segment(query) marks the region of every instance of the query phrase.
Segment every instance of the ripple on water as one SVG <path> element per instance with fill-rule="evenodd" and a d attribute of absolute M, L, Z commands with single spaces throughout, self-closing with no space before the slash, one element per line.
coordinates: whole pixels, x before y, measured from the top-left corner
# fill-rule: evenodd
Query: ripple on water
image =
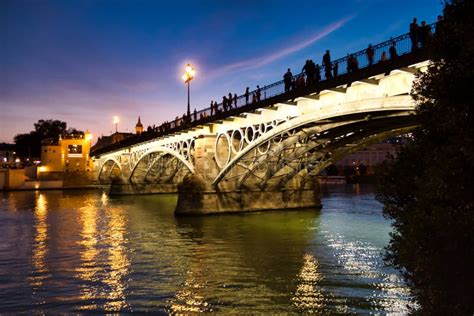
<path fill-rule="evenodd" d="M 111 198 L 95 192 L 19 192 L 4 194 L 0 200 L 0 228 L 2 235 L 0 246 L 0 312 L 107 312 L 126 311 L 188 314 L 196 312 L 243 313 L 403 313 L 410 302 L 409 294 L 398 273 L 383 264 L 382 251 L 388 240 L 390 223 L 382 217 L 380 204 L 375 201 L 371 192 L 343 188 L 332 190 L 323 200 L 323 211 L 298 211 L 264 212 L 233 216 L 217 216 L 197 218 L 174 218 L 173 213 L 176 196 L 143 196 Z"/>

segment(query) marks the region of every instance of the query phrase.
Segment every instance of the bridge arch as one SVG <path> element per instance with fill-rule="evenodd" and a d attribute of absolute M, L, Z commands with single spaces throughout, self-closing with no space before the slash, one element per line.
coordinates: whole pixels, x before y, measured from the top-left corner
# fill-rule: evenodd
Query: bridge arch
<path fill-rule="evenodd" d="M 114 170 L 118 169 L 119 173 L 123 172 L 122 171 L 122 168 L 120 162 L 114 157 L 109 157 L 103 161 L 99 166 L 99 170 L 97 178 L 100 182 L 110 180 L 111 176 L 114 171 Z M 109 170 L 110 170 L 108 174 L 104 177 L 104 172 L 108 171 Z"/>
<path fill-rule="evenodd" d="M 166 157 L 171 157 L 173 161 L 177 162 L 180 166 L 184 166 L 187 170 L 189 172 L 193 174 L 195 173 L 195 169 L 192 163 L 189 161 L 190 155 L 189 153 L 184 156 L 180 153 L 184 150 L 181 147 L 176 149 L 180 151 L 179 152 L 169 147 L 159 146 L 155 146 L 145 152 L 135 163 L 128 178 L 129 182 L 136 182 L 137 178 L 141 178 L 142 181 L 145 181 L 147 177 L 155 166 Z M 138 171 L 145 173 L 138 176 Z M 187 144 L 187 148 L 190 148 L 189 144 Z"/>
<path fill-rule="evenodd" d="M 251 177 L 257 185 L 258 189 L 265 189 L 273 177 L 277 177 L 289 179 L 310 169 L 314 172 L 321 170 L 334 162 L 341 153 L 342 146 L 349 146 L 353 151 L 345 151 L 347 154 L 364 146 L 383 136 L 400 134 L 414 127 L 412 100 L 407 95 L 398 106 L 384 107 L 388 101 L 384 98 L 379 100 L 379 105 L 368 108 L 363 106 L 357 109 L 351 108 L 346 111 L 337 110 L 322 117 L 317 111 L 290 120 L 272 128 L 257 139 L 251 142 L 229 161 L 220 171 L 212 183 L 215 188 L 222 186 L 224 181 L 231 182 L 233 180 L 239 190 L 248 185 L 248 181 Z M 337 156 L 332 152 L 337 151 Z"/>

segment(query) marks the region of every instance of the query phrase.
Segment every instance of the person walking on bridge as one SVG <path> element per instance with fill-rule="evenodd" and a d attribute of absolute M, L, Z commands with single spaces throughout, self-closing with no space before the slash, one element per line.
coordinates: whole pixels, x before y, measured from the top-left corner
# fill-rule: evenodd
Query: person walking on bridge
<path fill-rule="evenodd" d="M 306 85 L 309 86 L 313 84 L 315 77 L 315 67 L 314 62 L 311 61 L 313 60 L 308 59 L 302 69 L 302 72 L 304 72 L 306 76 Z"/>
<path fill-rule="evenodd" d="M 417 23 L 417 18 L 415 17 L 409 27 L 409 34 L 412 45 L 412 51 L 415 51 L 418 47 L 418 41 L 419 27 Z"/>
<path fill-rule="evenodd" d="M 258 84 L 257 87 L 255 94 L 256 98 L 256 102 L 260 102 L 261 100 L 261 90 Z"/>
<path fill-rule="evenodd" d="M 290 91 L 292 85 L 293 77 L 292 73 L 289 67 L 286 73 L 285 73 L 283 77 L 284 81 L 285 93 Z"/>
<path fill-rule="evenodd" d="M 326 50 L 326 52 L 323 56 L 322 63 L 324 67 L 325 71 L 325 78 L 327 79 L 331 79 L 332 77 L 332 72 L 331 59 L 329 50 Z"/>
<path fill-rule="evenodd" d="M 228 106 L 228 102 L 226 96 L 223 96 L 223 102 L 222 100 L 223 110 L 226 111 L 227 111 Z"/>
<path fill-rule="evenodd" d="M 369 66 L 372 66 L 373 65 L 374 57 L 374 50 L 371 44 L 370 43 L 366 51 L 367 56 L 368 60 Z"/>
<path fill-rule="evenodd" d="M 390 48 L 389 47 L 389 52 L 390 60 L 392 61 L 396 60 L 398 56 L 395 45 L 395 41 L 392 41 L 392 44 Z"/>
<path fill-rule="evenodd" d="M 421 26 L 419 29 L 419 34 L 418 38 L 421 48 L 425 48 L 427 44 L 427 43 L 431 37 L 431 27 L 428 25 L 427 25 L 425 21 L 422 21 Z"/>
<path fill-rule="evenodd" d="M 245 97 L 245 104 L 248 105 L 249 101 L 249 87 L 246 87 L 244 95 Z"/>
<path fill-rule="evenodd" d="M 231 93 L 229 91 L 228 98 L 228 107 L 230 111 L 232 109 L 232 105 L 233 97 Z"/>

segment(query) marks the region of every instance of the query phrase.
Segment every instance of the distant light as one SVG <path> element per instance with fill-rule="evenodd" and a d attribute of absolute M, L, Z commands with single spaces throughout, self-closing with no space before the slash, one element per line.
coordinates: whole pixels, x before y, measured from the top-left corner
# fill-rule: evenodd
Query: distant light
<path fill-rule="evenodd" d="M 38 172 L 45 172 L 49 169 L 45 166 L 42 166 L 38 167 Z"/>
<path fill-rule="evenodd" d="M 188 63 L 185 67 L 185 72 L 182 77 L 182 78 L 184 82 L 188 82 L 192 80 L 196 73 L 195 69 L 189 64 Z"/>
<path fill-rule="evenodd" d="M 16 163 L 19 163 L 20 161 L 19 157 L 18 159 L 17 157 L 15 160 Z"/>
<path fill-rule="evenodd" d="M 89 133 L 87 136 L 87 140 L 90 141 L 92 140 L 93 136 L 93 135 Z"/>
<path fill-rule="evenodd" d="M 113 118 L 113 122 L 114 124 L 118 124 L 120 121 L 118 116 L 114 116 Z"/>
<path fill-rule="evenodd" d="M 7 162 L 7 158 L 5 156 L 3 159 L 4 162 Z"/>

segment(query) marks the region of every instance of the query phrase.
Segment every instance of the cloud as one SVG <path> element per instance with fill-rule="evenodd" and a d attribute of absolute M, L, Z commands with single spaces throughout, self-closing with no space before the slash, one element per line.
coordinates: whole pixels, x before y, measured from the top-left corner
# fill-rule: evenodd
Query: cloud
<path fill-rule="evenodd" d="M 216 77 L 221 76 L 229 72 L 233 72 L 254 69 L 259 68 L 303 49 L 311 45 L 332 33 L 342 27 L 356 16 L 355 14 L 349 16 L 328 25 L 309 38 L 279 51 L 266 55 L 248 59 L 229 64 L 219 68 L 209 75 L 212 77 Z"/>

